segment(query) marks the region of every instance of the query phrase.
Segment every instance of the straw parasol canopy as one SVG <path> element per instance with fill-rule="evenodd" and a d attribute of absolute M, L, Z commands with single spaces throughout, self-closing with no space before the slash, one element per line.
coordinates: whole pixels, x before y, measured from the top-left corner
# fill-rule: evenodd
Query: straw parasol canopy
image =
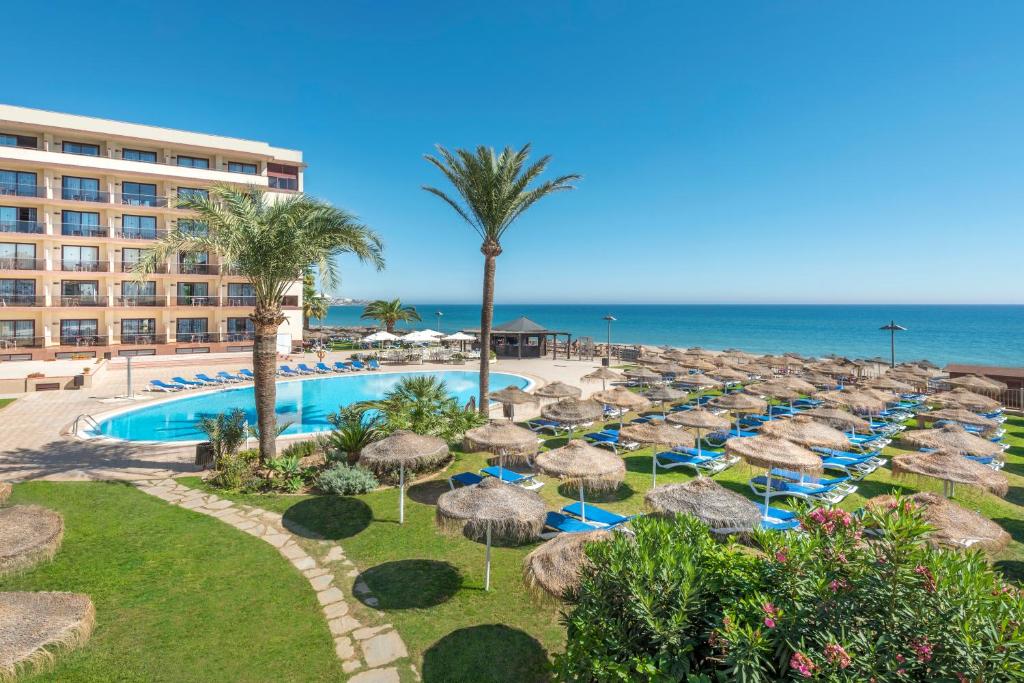
<path fill-rule="evenodd" d="M 737 381 L 735 382 L 744 382 L 749 380 L 749 373 L 732 368 L 725 367 L 714 371 L 711 373 L 715 378 L 727 382 Z"/>
<path fill-rule="evenodd" d="M 744 392 L 754 396 L 766 396 L 777 399 L 791 401 L 801 397 L 800 392 L 778 383 L 771 381 L 748 385 L 744 388 Z"/>
<path fill-rule="evenodd" d="M 503 541 L 519 543 L 535 539 L 543 529 L 546 516 L 546 505 L 537 493 L 518 486 L 506 484 L 495 478 L 490 477 L 475 485 L 459 488 L 442 494 L 438 499 L 436 509 L 436 522 L 441 529 L 448 532 L 460 532 L 474 540 L 486 540 L 486 558 L 485 591 L 490 589 L 490 554 L 492 534 L 496 533 Z"/>
<path fill-rule="evenodd" d="M 681 363 L 684 367 L 701 372 L 707 372 L 714 371 L 717 367 L 714 363 L 710 362 L 704 358 L 697 356 L 692 356 Z"/>
<path fill-rule="evenodd" d="M 577 425 L 599 419 L 603 414 L 603 407 L 593 399 L 568 398 L 542 407 L 540 412 L 544 418 L 569 425 Z"/>
<path fill-rule="evenodd" d="M 515 386 L 509 386 L 497 391 L 489 393 L 490 400 L 505 405 L 518 405 L 530 403 L 537 403 L 537 397 L 522 390 Z"/>
<path fill-rule="evenodd" d="M 614 491 L 625 479 L 625 462 L 609 450 L 595 447 L 581 440 L 571 440 L 563 447 L 541 453 L 535 459 L 536 467 L 539 472 L 559 479 L 571 485 L 577 485 L 589 491 Z"/>
<path fill-rule="evenodd" d="M 560 399 L 567 398 L 579 398 L 582 394 L 582 390 L 577 387 L 569 385 L 560 381 L 555 381 L 539 388 L 533 392 L 535 396 L 546 398 Z"/>
<path fill-rule="evenodd" d="M 691 353 L 677 348 L 672 348 L 661 355 L 664 359 L 675 362 L 683 362 L 691 358 Z"/>
<path fill-rule="evenodd" d="M 733 437 L 726 441 L 725 448 L 727 453 L 738 456 L 753 466 L 768 469 L 779 467 L 811 475 L 820 474 L 823 469 L 821 459 L 814 453 L 785 439 L 768 435 L 760 435 L 752 437 Z"/>
<path fill-rule="evenodd" d="M 704 409 L 693 409 L 693 410 L 674 412 L 667 416 L 666 421 L 670 423 L 700 430 L 715 431 L 728 429 L 730 425 L 730 421 L 726 418 Z"/>
<path fill-rule="evenodd" d="M 95 623 L 95 609 L 89 595 L 59 592 L 2 592 L 0 596 L 0 680 L 13 681 L 19 675 L 28 671 L 45 669 L 53 660 L 56 652 L 74 649 L 83 645 L 89 638 Z"/>
<path fill-rule="evenodd" d="M 762 425 L 759 433 L 767 435 L 779 437 L 808 448 L 819 447 L 842 450 L 850 447 L 850 441 L 842 432 L 811 417 L 804 415 L 797 415 L 790 419 L 770 421 Z"/>
<path fill-rule="evenodd" d="M 867 396 L 872 397 L 884 403 L 893 403 L 899 401 L 899 397 L 895 394 L 889 391 L 867 387 L 857 390 Z"/>
<path fill-rule="evenodd" d="M 533 432 L 508 421 L 496 421 L 485 425 L 468 430 L 464 435 L 463 444 L 465 451 L 470 452 L 487 451 L 505 457 L 520 459 L 527 458 L 536 454 L 538 447 L 537 435 Z"/>
<path fill-rule="evenodd" d="M 416 471 L 432 469 L 447 461 L 450 456 L 447 443 L 439 438 L 415 433 L 399 429 L 390 435 L 363 448 L 359 457 L 359 462 L 375 473 L 382 480 L 393 479 L 395 468 L 399 470 L 399 521 L 404 524 L 404 505 L 405 469 L 410 468 Z"/>
<path fill-rule="evenodd" d="M 695 443 L 694 436 L 683 430 L 658 422 L 628 424 L 619 431 L 620 440 L 636 442 L 643 445 L 656 445 L 692 447 Z"/>
<path fill-rule="evenodd" d="M 905 443 L 918 448 L 928 448 L 949 449 L 976 456 L 997 456 L 1002 455 L 1003 451 L 1001 446 L 986 439 L 967 432 L 960 424 L 947 424 L 940 427 L 928 429 L 911 430 L 904 432 L 900 435 L 900 440 Z"/>
<path fill-rule="evenodd" d="M 614 532 L 606 530 L 596 530 L 589 532 L 560 534 L 531 551 L 524 560 L 524 579 L 528 586 L 538 587 L 557 598 L 563 599 L 578 587 L 582 568 L 589 562 L 584 549 L 588 543 L 603 542 L 611 538 Z"/>
<path fill-rule="evenodd" d="M 948 407 L 933 411 L 924 414 L 925 417 L 931 420 L 948 420 L 963 424 L 980 427 L 986 430 L 995 429 L 1000 425 L 995 421 L 981 416 L 968 410 L 958 407 Z"/>
<path fill-rule="evenodd" d="M 773 379 L 775 378 L 774 369 L 770 366 L 761 362 L 754 362 L 743 367 L 750 374 Z"/>
<path fill-rule="evenodd" d="M 12 485 L 6 482 L 0 481 L 0 505 L 6 502 L 10 496 L 12 491 Z"/>
<path fill-rule="evenodd" d="M 831 387 L 835 386 L 835 382 L 833 378 L 822 373 L 812 372 L 803 373 L 802 379 L 815 387 Z"/>
<path fill-rule="evenodd" d="M 903 392 L 912 391 L 914 387 L 910 384 L 901 381 L 890 376 L 883 376 L 868 380 L 865 384 L 866 387 L 888 391 Z"/>
<path fill-rule="evenodd" d="M 627 370 L 623 373 L 625 377 L 636 380 L 641 383 L 647 383 L 659 381 L 661 380 L 661 374 L 659 373 L 644 367 L 635 368 Z"/>
<path fill-rule="evenodd" d="M 950 391 L 939 393 L 932 397 L 930 401 L 946 406 L 955 406 L 964 408 L 973 411 L 984 411 L 995 410 L 999 408 L 1001 404 L 997 401 L 991 398 L 970 391 L 961 387 L 959 387 Z"/>
<path fill-rule="evenodd" d="M 949 484 L 959 483 L 976 487 L 990 492 L 1004 498 L 1010 488 L 1005 475 L 987 466 L 964 457 L 958 451 L 948 450 L 938 450 L 927 453 L 921 452 L 895 456 L 890 463 L 893 474 L 898 476 L 915 475 L 937 478 Z"/>
<path fill-rule="evenodd" d="M 847 411 L 828 407 L 820 407 L 805 411 L 802 414 L 835 428 L 844 431 L 858 431 L 867 432 L 870 428 L 869 422 Z"/>
<path fill-rule="evenodd" d="M 617 387 L 610 389 L 594 393 L 591 398 L 603 404 L 630 411 L 641 410 L 648 407 L 651 403 L 648 399 L 623 387 Z"/>
<path fill-rule="evenodd" d="M 782 386 L 802 394 L 811 394 L 816 390 L 816 386 L 810 382 L 800 378 L 792 376 L 778 377 L 773 379 L 772 383 Z"/>
<path fill-rule="evenodd" d="M 980 548 L 993 553 L 998 552 L 1007 546 L 1011 538 L 1009 533 L 996 523 L 975 511 L 965 508 L 932 492 L 920 492 L 903 499 L 911 502 L 923 511 L 924 518 L 932 528 L 928 535 L 929 540 L 932 544 L 958 548 Z M 873 497 L 865 503 L 867 507 L 884 509 L 896 504 L 896 497 L 886 495 Z"/>
<path fill-rule="evenodd" d="M 815 393 L 814 397 L 826 403 L 844 406 L 855 412 L 864 413 L 878 412 L 884 409 L 885 403 L 874 397 L 858 391 L 842 390 L 844 391 L 826 391 Z"/>
<path fill-rule="evenodd" d="M 985 391 L 989 392 L 1006 390 L 1007 386 L 1005 383 L 980 375 L 966 375 L 947 379 L 946 383 L 955 387 L 960 387 L 972 391 Z"/>
<path fill-rule="evenodd" d="M 602 366 L 591 372 L 585 375 L 580 379 L 585 380 L 595 381 L 599 380 L 602 381 L 602 386 L 604 387 L 606 381 L 619 381 L 625 378 L 624 376 L 606 367 Z"/>
<path fill-rule="evenodd" d="M 8 508 L 0 509 L 0 577 L 28 568 L 54 556 L 61 545 L 64 528 L 63 517 L 57 512 L 37 505 L 19 505 Z"/>
<path fill-rule="evenodd" d="M 721 408 L 738 413 L 763 413 L 767 408 L 767 402 L 763 400 L 744 393 L 735 393 L 715 397 L 709 403 L 715 407 Z"/>
<path fill-rule="evenodd" d="M 656 401 L 662 403 L 679 400 L 687 396 L 687 392 L 662 385 L 652 389 L 645 394 L 646 398 L 651 401 Z"/>
<path fill-rule="evenodd" d="M 750 531 L 760 525 L 761 513 L 753 503 L 744 496 L 726 489 L 712 479 L 704 477 L 693 479 L 684 483 L 664 485 L 656 487 L 647 492 L 644 499 L 646 506 L 656 514 L 664 516 L 674 516 L 678 514 L 688 514 L 696 517 L 706 524 L 714 531 L 721 533 L 730 533 Z"/>
<path fill-rule="evenodd" d="M 702 373 L 690 374 L 677 378 L 677 382 L 690 386 L 701 388 L 713 388 L 721 386 L 722 382 L 706 375 Z"/>
<path fill-rule="evenodd" d="M 669 362 L 658 366 L 655 369 L 663 375 L 683 375 L 688 373 L 688 369 L 686 366 L 673 362 Z"/>

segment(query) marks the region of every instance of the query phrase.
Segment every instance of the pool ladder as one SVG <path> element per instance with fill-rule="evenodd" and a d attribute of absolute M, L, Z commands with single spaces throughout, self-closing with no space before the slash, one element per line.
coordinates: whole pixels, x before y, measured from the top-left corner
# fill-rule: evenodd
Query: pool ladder
<path fill-rule="evenodd" d="M 78 436 L 80 424 L 83 424 L 88 428 L 99 431 L 100 427 L 99 423 L 90 414 L 79 414 L 75 419 L 72 425 L 71 432 L 72 435 Z"/>

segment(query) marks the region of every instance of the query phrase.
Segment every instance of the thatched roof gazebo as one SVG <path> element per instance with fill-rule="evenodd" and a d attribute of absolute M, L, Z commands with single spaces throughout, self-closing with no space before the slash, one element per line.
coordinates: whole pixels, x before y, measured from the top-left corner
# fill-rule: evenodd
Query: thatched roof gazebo
<path fill-rule="evenodd" d="M 625 480 L 625 462 L 611 451 L 595 447 L 581 440 L 571 440 L 563 447 L 538 454 L 535 461 L 536 469 L 545 475 L 557 478 L 564 483 L 578 488 L 581 502 L 581 518 L 586 522 L 586 512 L 584 491 L 596 492 L 615 491 Z"/>
<path fill-rule="evenodd" d="M 538 397 L 560 400 L 566 398 L 578 398 L 582 396 L 582 389 L 559 381 L 554 381 L 536 389 L 533 394 Z"/>
<path fill-rule="evenodd" d="M 392 480 L 396 468 L 399 473 L 398 483 L 400 492 L 399 507 L 400 523 L 404 523 L 404 505 L 405 471 L 408 467 L 416 471 L 436 468 L 447 462 L 450 456 L 447 443 L 439 438 L 415 433 L 399 429 L 390 435 L 363 448 L 359 457 L 359 462 L 375 473 L 381 480 Z"/>
<path fill-rule="evenodd" d="M 78 648 L 88 641 L 95 623 L 95 608 L 88 595 L 60 592 L 0 592 L 0 680 L 13 681 L 23 672 L 44 670 L 53 660 L 56 652 Z"/>
<path fill-rule="evenodd" d="M 918 448 L 931 448 L 948 449 L 975 456 L 1001 456 L 1004 452 L 1000 445 L 966 431 L 960 424 L 947 424 L 942 426 L 929 429 L 908 430 L 900 435 L 900 441 Z"/>
<path fill-rule="evenodd" d="M 602 405 L 594 400 L 588 399 L 569 398 L 543 406 L 541 410 L 542 417 L 570 427 L 569 434 L 570 440 L 577 426 L 595 421 L 602 417 L 604 413 Z"/>
<path fill-rule="evenodd" d="M 683 483 L 664 485 L 653 488 L 646 493 L 644 500 L 646 506 L 656 514 L 672 517 L 678 514 L 689 514 L 695 516 L 710 527 L 712 531 L 721 534 L 748 532 L 759 526 L 762 514 L 748 498 L 725 488 L 711 478 L 701 477 Z"/>
<path fill-rule="evenodd" d="M 948 499 L 931 492 L 919 492 L 903 499 L 922 509 L 925 520 L 933 528 L 928 534 L 928 539 L 932 544 L 961 549 L 970 548 L 980 548 L 992 553 L 997 553 L 1008 545 L 1012 537 L 1000 525 L 975 511 L 959 505 Z M 872 497 L 866 503 L 865 507 L 883 509 L 896 504 L 897 497 L 888 495 Z"/>
<path fill-rule="evenodd" d="M 537 436 L 534 432 L 507 421 L 494 421 L 482 426 L 471 429 L 466 432 L 463 439 L 463 447 L 468 452 L 488 451 L 502 457 L 520 461 L 527 460 L 537 453 L 539 446 Z"/>
<path fill-rule="evenodd" d="M 589 532 L 559 534 L 531 551 L 524 560 L 524 579 L 527 586 L 540 588 L 556 598 L 563 599 L 578 588 L 581 570 L 589 562 L 584 549 L 588 543 L 604 542 L 611 538 L 614 532 L 607 530 L 597 530 Z"/>
<path fill-rule="evenodd" d="M 497 391 L 489 393 L 489 400 L 501 404 L 503 411 L 503 415 L 511 421 L 514 419 L 514 409 L 516 405 L 520 405 L 538 403 L 540 399 L 536 396 L 526 392 L 515 386 L 509 386 Z"/>
<path fill-rule="evenodd" d="M 807 448 L 818 447 L 840 450 L 846 450 L 851 445 L 848 437 L 840 431 L 809 416 L 803 415 L 798 415 L 788 419 L 771 421 L 763 424 L 760 430 L 761 434 L 782 438 Z"/>
<path fill-rule="evenodd" d="M 601 366 L 581 378 L 582 380 L 595 381 L 600 380 L 602 383 L 602 390 L 606 388 L 607 381 L 620 381 L 626 378 L 623 375 L 607 367 Z"/>
<path fill-rule="evenodd" d="M 489 477 L 478 484 L 460 488 L 443 493 L 438 499 L 436 509 L 436 522 L 442 530 L 450 533 L 457 531 L 474 540 L 486 540 L 486 554 L 485 590 L 489 590 L 490 584 L 491 546 L 492 535 L 496 533 L 499 539 L 507 542 L 520 543 L 532 540 L 538 537 L 543 528 L 546 516 L 546 505 L 536 492 L 517 486 L 503 483 L 497 479 Z"/>
<path fill-rule="evenodd" d="M 62 543 L 64 528 L 63 518 L 58 512 L 36 505 L 18 505 L 0 509 L 0 577 L 26 569 L 54 556 Z"/>
<path fill-rule="evenodd" d="M 976 487 L 990 492 L 1000 497 L 1005 497 L 1009 489 L 1007 478 L 1003 473 L 965 457 L 957 451 L 949 450 L 937 450 L 932 452 L 922 452 L 899 455 L 892 458 L 891 467 L 893 474 L 897 476 L 915 475 L 941 479 L 944 484 L 944 494 L 951 498 L 954 494 L 954 485 L 958 483 Z"/>

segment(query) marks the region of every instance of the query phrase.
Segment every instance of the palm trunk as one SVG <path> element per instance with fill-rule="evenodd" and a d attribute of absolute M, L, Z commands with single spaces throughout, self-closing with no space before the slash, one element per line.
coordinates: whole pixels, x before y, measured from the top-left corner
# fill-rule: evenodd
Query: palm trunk
<path fill-rule="evenodd" d="M 259 439 L 260 460 L 264 465 L 276 456 L 276 440 L 277 436 L 276 417 L 276 343 L 279 324 L 280 311 L 264 310 L 254 313 L 255 340 L 253 350 L 254 389 Z"/>
<path fill-rule="evenodd" d="M 485 261 L 481 318 L 481 333 L 480 342 L 481 346 L 479 378 L 479 398 L 478 411 L 485 417 L 489 417 L 489 376 L 491 331 L 493 319 L 493 306 L 496 257 L 500 250 L 500 246 L 496 250 L 485 243 L 481 250 L 485 256 Z"/>

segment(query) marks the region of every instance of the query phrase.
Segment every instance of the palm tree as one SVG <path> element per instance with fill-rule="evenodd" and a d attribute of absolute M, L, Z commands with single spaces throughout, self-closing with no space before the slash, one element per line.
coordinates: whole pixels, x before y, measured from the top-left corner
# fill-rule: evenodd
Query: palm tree
<path fill-rule="evenodd" d="M 261 461 L 265 463 L 276 456 L 276 338 L 279 327 L 284 320 L 282 301 L 285 294 L 309 267 L 315 266 L 326 285 L 333 288 L 339 278 L 335 257 L 349 253 L 381 270 L 384 266 L 382 241 L 373 230 L 360 223 L 349 213 L 306 195 L 298 195 L 278 201 L 269 201 L 264 191 L 258 187 L 238 188 L 227 185 L 217 185 L 210 189 L 208 196 L 189 195 L 178 199 L 178 206 L 195 213 L 209 228 L 206 235 L 174 230 L 155 244 L 137 264 L 135 272 L 139 280 L 151 273 L 170 256 L 185 252 L 206 252 L 217 256 L 224 267 L 246 279 L 253 289 L 255 304 L 251 318 L 254 324 L 253 368 Z"/>
<path fill-rule="evenodd" d="M 360 317 L 364 319 L 372 319 L 383 323 L 388 333 L 393 333 L 397 322 L 421 321 L 421 317 L 413 306 L 404 306 L 399 298 L 393 300 L 379 300 L 373 301 L 366 305 Z"/>
<path fill-rule="evenodd" d="M 323 324 L 323 320 L 327 316 L 330 304 L 330 299 L 314 291 L 313 295 L 307 297 L 304 292 L 303 305 L 303 311 L 306 322 L 305 328 L 310 330 L 308 320 L 315 317 L 319 321 L 319 326 L 322 330 Z"/>
<path fill-rule="evenodd" d="M 481 251 L 484 256 L 484 272 L 481 316 L 479 410 L 482 415 L 489 414 L 489 384 L 490 340 L 493 317 L 493 301 L 496 259 L 502 252 L 501 239 L 512 223 L 538 200 L 556 192 L 574 189 L 572 183 L 582 177 L 574 174 L 562 176 L 530 186 L 546 169 L 551 156 L 544 156 L 531 165 L 526 166 L 531 144 L 525 144 L 518 152 L 507 146 L 498 156 L 491 147 L 478 146 L 475 152 L 457 148 L 453 154 L 442 146 L 437 146 L 439 157 L 425 155 L 426 160 L 438 168 L 455 189 L 461 203 L 438 188 L 427 186 L 422 188 L 443 200 L 476 231 L 482 240 Z"/>

